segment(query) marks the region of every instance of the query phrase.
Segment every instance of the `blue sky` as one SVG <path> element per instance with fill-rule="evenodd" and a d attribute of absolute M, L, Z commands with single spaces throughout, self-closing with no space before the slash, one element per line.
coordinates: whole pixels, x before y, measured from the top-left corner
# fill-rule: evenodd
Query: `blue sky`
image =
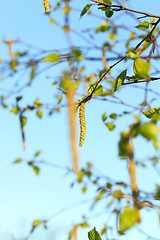
<path fill-rule="evenodd" d="M 71 160 L 69 139 L 68 120 L 65 108 L 59 115 L 58 113 L 49 118 L 45 112 L 42 120 L 37 118 L 33 112 L 29 115 L 26 127 L 26 138 L 27 150 L 24 152 L 22 148 L 21 133 L 18 119 L 16 115 L 10 113 L 5 109 L 0 108 L 1 155 L 0 182 L 1 199 L 0 203 L 0 239 L 11 240 L 13 235 L 16 239 L 21 239 L 29 233 L 33 220 L 38 219 L 47 218 L 53 215 L 61 209 L 65 209 L 57 217 L 53 217 L 49 224 L 49 228 L 47 232 L 40 228 L 30 236 L 29 240 L 37 239 L 42 240 L 54 239 L 58 240 L 67 239 L 67 234 L 70 230 L 73 224 L 81 221 L 81 216 L 83 213 L 93 215 L 89 208 L 89 204 L 77 204 L 77 206 L 66 210 L 71 205 L 92 197 L 94 192 L 90 188 L 85 195 L 82 194 L 79 185 L 71 189 L 70 184 L 76 178 L 72 175 L 67 175 L 65 169 L 42 165 L 39 176 L 35 175 L 30 167 L 23 163 L 18 165 L 12 164 L 16 158 L 21 157 L 28 160 L 32 158 L 35 152 L 42 151 L 41 158 L 63 167 L 67 166 L 71 167 Z M 9 59 L 7 46 L 1 40 L 20 39 L 23 43 L 30 44 L 41 49 L 51 50 L 64 48 L 68 47 L 64 34 L 59 28 L 49 23 L 49 19 L 44 13 L 42 2 L 41 0 L 15 1 L 6 0 L 1 2 L 0 15 L 1 28 L 0 33 L 0 59 Z M 86 112 L 87 132 L 85 144 L 79 151 L 82 167 L 87 161 L 91 161 L 95 166 L 109 176 L 117 180 L 124 180 L 128 181 L 128 175 L 125 162 L 117 159 L 117 143 L 119 139 L 118 133 L 126 128 L 133 119 L 127 118 L 118 121 L 119 127 L 113 132 L 109 132 L 102 122 L 101 117 L 104 112 L 110 113 L 114 111 L 119 113 L 123 110 L 123 106 L 113 104 L 94 100 L 86 106 Z M 52 83 L 60 73 L 63 67 L 68 65 L 60 65 L 38 76 L 30 88 L 25 89 L 22 93 L 24 96 L 23 103 L 31 104 L 38 96 L 43 102 L 55 101 L 55 91 Z M 137 173 L 139 184 L 144 190 L 153 189 L 154 183 L 159 183 L 159 178 L 152 169 L 147 170 L 139 169 Z M 146 2 L 145 0 L 129 0 L 128 6 L 138 10 L 152 13 L 159 14 L 159 1 L 155 0 Z M 89 26 L 97 25 L 103 20 L 95 20 L 85 17 L 79 20 L 79 13 L 73 15 L 72 23 L 75 29 L 84 29 L 87 20 Z M 134 104 L 142 99 L 140 90 L 129 87 L 120 91 L 126 100 Z M 138 158 L 144 158 L 149 155 L 151 157 L 154 150 L 150 144 L 138 139 L 137 142 L 137 154 Z M 151 218 L 156 220 L 152 222 L 152 230 L 149 234 L 154 233 L 158 238 L 159 230 L 158 221 L 153 213 L 145 212 L 143 219 L 143 226 L 148 227 L 148 223 L 146 219 Z M 14 84 L 13 78 L 10 78 L 6 81 L 1 79 L 0 93 L 3 94 L 2 88 L 10 89 Z M 91 220 L 94 226 L 100 227 L 102 222 L 106 220 L 106 216 Z M 101 67 L 96 63 L 91 64 L 89 62 L 87 68 L 88 73 L 93 72 L 95 68 L 99 69 Z M 82 9 L 89 1 L 75 1 L 74 7 Z M 127 236 L 123 236 L 123 240 L 131 240 L 138 236 L 133 230 Z M 73 35 L 74 42 L 78 45 L 87 44 L 84 40 L 80 39 L 75 35 Z M 79 240 L 87 239 L 87 230 L 80 230 Z M 14 50 L 19 50 L 23 49 L 25 44 L 19 45 L 15 43 Z M 20 75 L 16 78 L 20 81 L 27 81 L 27 76 Z M 63 23 L 63 19 L 56 13 L 51 16 Z M 123 67 L 123 64 L 116 67 L 120 72 Z M 154 88 L 159 88 L 159 83 L 153 83 Z M 7 100 L 10 104 L 16 95 Z M 54 0 L 50 0 L 50 5 L 54 4 Z M 53 76 L 47 80 L 46 75 Z M 133 22 L 129 22 L 130 27 Z M 98 207 L 94 212 L 98 211 Z"/>

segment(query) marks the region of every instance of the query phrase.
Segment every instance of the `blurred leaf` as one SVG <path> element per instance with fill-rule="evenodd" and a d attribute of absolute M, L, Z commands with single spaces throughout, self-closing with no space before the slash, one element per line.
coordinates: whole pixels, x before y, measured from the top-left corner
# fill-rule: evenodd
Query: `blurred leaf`
<path fill-rule="evenodd" d="M 43 105 L 39 99 L 36 99 L 34 102 L 34 107 L 37 108 L 41 107 Z"/>
<path fill-rule="evenodd" d="M 15 114 L 18 114 L 20 110 L 20 108 L 18 107 L 14 107 L 9 111 Z"/>
<path fill-rule="evenodd" d="M 77 173 L 77 182 L 80 183 L 82 182 L 84 174 L 84 170 L 83 169 L 81 170 Z"/>
<path fill-rule="evenodd" d="M 34 220 L 32 224 L 34 228 L 35 227 L 36 227 L 40 225 L 43 221 L 41 220 Z"/>
<path fill-rule="evenodd" d="M 109 30 L 109 27 L 107 21 L 103 22 L 102 22 L 98 28 L 96 28 L 96 32 L 104 32 Z"/>
<path fill-rule="evenodd" d="M 156 193 L 154 195 L 154 199 L 159 200 L 160 200 L 160 185 L 157 185 Z"/>
<path fill-rule="evenodd" d="M 62 95 L 58 95 L 58 103 L 59 105 L 62 100 Z"/>
<path fill-rule="evenodd" d="M 33 171 L 34 171 L 36 175 L 38 175 L 40 170 L 37 166 L 33 165 Z"/>
<path fill-rule="evenodd" d="M 20 158 L 17 158 L 14 162 L 14 163 L 18 163 L 24 160 Z"/>
<path fill-rule="evenodd" d="M 84 185 L 81 189 L 83 193 L 85 193 L 87 189 Z"/>
<path fill-rule="evenodd" d="M 105 121 L 107 118 L 107 113 L 105 112 L 102 116 L 102 120 Z"/>
<path fill-rule="evenodd" d="M 136 208 L 125 207 L 121 213 L 120 212 L 119 219 L 119 230 L 122 232 L 126 231 L 126 230 L 131 228 L 132 227 L 137 223 L 140 223 L 140 217 L 138 209 Z"/>
<path fill-rule="evenodd" d="M 71 31 L 71 27 L 67 25 L 65 25 L 61 28 L 65 31 L 63 32 L 70 32 Z"/>
<path fill-rule="evenodd" d="M 108 127 L 109 131 L 113 131 L 115 129 L 115 125 L 111 122 L 109 122 L 104 124 Z"/>
<path fill-rule="evenodd" d="M 142 30 L 147 30 L 149 27 L 149 22 L 148 21 L 144 21 L 142 22 L 138 25 L 135 27 Z"/>
<path fill-rule="evenodd" d="M 65 5 L 63 9 L 63 14 L 65 15 L 70 13 L 71 9 L 68 5 Z"/>
<path fill-rule="evenodd" d="M 111 118 L 115 120 L 117 118 L 117 114 L 113 113 L 111 115 L 110 113 L 110 118 Z"/>
<path fill-rule="evenodd" d="M 16 101 L 18 102 L 24 97 L 20 96 L 18 97 L 16 97 Z"/>
<path fill-rule="evenodd" d="M 95 227 L 94 226 L 93 231 L 92 229 L 89 233 L 88 231 L 88 236 L 89 240 L 101 240 L 101 237 L 98 232 L 97 232 Z"/>
<path fill-rule="evenodd" d="M 56 53 L 52 53 L 43 58 L 43 61 L 46 62 L 52 62 L 50 63 L 55 62 L 56 62 L 60 60 L 60 56 Z"/>
<path fill-rule="evenodd" d="M 27 118 L 21 115 L 20 116 L 20 120 L 22 127 L 26 125 L 25 124 L 27 123 Z"/>
<path fill-rule="evenodd" d="M 83 228 L 86 228 L 90 226 L 87 222 L 85 222 L 81 224 L 82 229 Z"/>
<path fill-rule="evenodd" d="M 128 143 L 127 132 L 121 132 L 121 138 L 119 142 L 119 155 L 120 157 L 124 157 L 128 156 L 127 145 Z"/>
<path fill-rule="evenodd" d="M 105 15 L 107 18 L 111 18 L 114 12 L 110 9 L 112 8 L 107 7 L 105 11 Z"/>
<path fill-rule="evenodd" d="M 41 153 L 41 151 L 37 151 L 34 155 L 36 157 L 38 157 Z"/>
<path fill-rule="evenodd" d="M 83 15 L 84 17 L 84 14 L 86 14 L 88 10 L 89 10 L 92 5 L 93 4 L 87 4 L 83 9 L 80 15 L 80 19 Z"/>
<path fill-rule="evenodd" d="M 124 194 L 121 190 L 115 190 L 113 193 L 113 197 L 119 200 L 122 198 L 123 198 Z"/>
<path fill-rule="evenodd" d="M 40 110 L 39 109 L 36 113 L 36 115 L 40 118 L 44 117 L 43 116 L 43 112 Z"/>

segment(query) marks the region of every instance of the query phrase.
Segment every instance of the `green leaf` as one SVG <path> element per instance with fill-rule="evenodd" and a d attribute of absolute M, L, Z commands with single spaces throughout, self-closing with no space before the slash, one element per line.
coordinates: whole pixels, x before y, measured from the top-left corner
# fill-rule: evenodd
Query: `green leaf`
<path fill-rule="evenodd" d="M 83 194 L 84 193 L 85 193 L 87 189 L 84 185 L 81 189 Z"/>
<path fill-rule="evenodd" d="M 128 156 L 127 145 L 128 143 L 127 132 L 121 132 L 121 138 L 119 142 L 119 155 L 120 157 L 124 157 Z"/>
<path fill-rule="evenodd" d="M 111 118 L 115 120 L 117 118 L 117 114 L 113 113 L 111 115 L 110 113 L 110 118 Z"/>
<path fill-rule="evenodd" d="M 81 224 L 81 227 L 84 228 L 89 227 L 89 224 L 86 222 L 85 222 Z"/>
<path fill-rule="evenodd" d="M 80 183 L 81 183 L 83 179 L 84 173 L 83 169 L 81 170 L 77 173 L 77 182 Z"/>
<path fill-rule="evenodd" d="M 145 124 L 141 125 L 140 130 L 140 134 L 149 141 L 153 141 L 152 142 L 156 150 L 158 150 L 159 146 L 159 142 L 157 138 L 158 133 L 159 135 L 160 129 L 154 122 L 150 122 L 148 123 L 143 123 Z"/>
<path fill-rule="evenodd" d="M 21 115 L 20 116 L 20 120 L 22 128 L 23 127 L 23 125 L 24 127 L 27 122 L 27 118 Z"/>
<path fill-rule="evenodd" d="M 56 62 L 60 60 L 60 56 L 56 53 L 52 53 L 43 58 L 43 61 L 46 62 L 52 62 L 50 63 L 55 62 Z"/>
<path fill-rule="evenodd" d="M 43 105 L 39 99 L 36 99 L 34 102 L 34 107 L 37 108 L 41 107 Z"/>
<path fill-rule="evenodd" d="M 16 97 L 16 101 L 18 102 L 24 97 L 20 96 L 18 97 Z"/>
<path fill-rule="evenodd" d="M 150 118 L 154 120 L 160 120 L 160 107 L 158 107 L 157 108 L 146 110 L 148 111 L 141 112 L 148 118 Z"/>
<path fill-rule="evenodd" d="M 111 122 L 107 122 L 109 123 L 104 124 L 108 127 L 109 131 L 113 131 L 115 127 L 115 125 Z"/>
<path fill-rule="evenodd" d="M 144 60 L 140 58 L 136 58 L 134 61 L 133 70 L 136 76 L 140 78 L 141 79 L 147 79 L 149 76 L 150 66 L 151 68 L 150 63 L 151 62 L 144 61 Z"/>
<path fill-rule="evenodd" d="M 113 197 L 119 200 L 124 196 L 123 192 L 120 190 L 115 190 L 113 193 Z"/>
<path fill-rule="evenodd" d="M 95 88 L 96 87 L 96 89 L 93 94 L 94 96 L 98 96 L 103 94 L 103 88 L 101 84 L 99 82 L 98 86 L 97 83 L 99 80 L 96 81 L 96 82 L 91 84 L 87 89 L 87 90 L 90 95 Z M 97 85 L 97 87 L 95 86 Z"/>
<path fill-rule="evenodd" d="M 62 95 L 58 95 L 58 104 L 60 104 L 62 100 Z"/>
<path fill-rule="evenodd" d="M 14 162 L 14 163 L 18 163 L 24 160 L 20 158 L 17 158 Z"/>
<path fill-rule="evenodd" d="M 154 197 L 156 200 L 160 200 L 160 186 L 158 185 L 157 184 L 156 194 L 155 192 Z"/>
<path fill-rule="evenodd" d="M 36 157 L 38 157 L 41 153 L 41 151 L 37 151 L 34 155 Z"/>
<path fill-rule="evenodd" d="M 114 92 L 118 90 L 121 85 L 124 81 L 126 77 L 127 71 L 127 69 L 126 69 L 122 71 L 118 76 L 115 82 L 114 91 Z"/>
<path fill-rule="evenodd" d="M 102 116 L 102 120 L 105 121 L 107 118 L 107 113 L 105 112 Z"/>
<path fill-rule="evenodd" d="M 138 25 L 135 27 L 142 30 L 147 30 L 149 27 L 149 22 L 148 21 L 144 21 L 142 22 Z"/>
<path fill-rule="evenodd" d="M 92 229 L 89 233 L 88 231 L 88 236 L 89 240 L 101 240 L 101 237 L 98 232 L 97 232 L 95 227 L 94 226 L 93 231 Z"/>
<path fill-rule="evenodd" d="M 120 212 L 119 219 L 119 230 L 122 232 L 126 231 L 126 230 L 131 228 L 132 227 L 137 223 L 140 223 L 140 217 L 138 209 L 136 208 L 125 207 L 121 213 Z"/>
<path fill-rule="evenodd" d="M 68 5 L 65 5 L 63 9 L 63 14 L 65 15 L 70 13 L 71 9 Z"/>
<path fill-rule="evenodd" d="M 109 27 L 107 21 L 103 22 L 102 22 L 98 28 L 96 28 L 96 32 L 104 32 L 109 30 Z"/>
<path fill-rule="evenodd" d="M 43 116 L 43 112 L 40 110 L 39 109 L 36 113 L 36 115 L 40 118 L 44 117 Z"/>
<path fill-rule="evenodd" d="M 108 6 L 105 11 L 105 14 L 107 18 L 111 18 L 114 12 L 111 10 L 110 9 Z"/>
<path fill-rule="evenodd" d="M 32 80 L 35 76 L 35 74 L 36 68 L 33 66 L 30 73 L 30 80 Z"/>
<path fill-rule="evenodd" d="M 39 167 L 38 167 L 34 165 L 33 166 L 33 171 L 34 171 L 36 175 L 38 175 L 40 170 Z"/>
<path fill-rule="evenodd" d="M 43 221 L 41 220 L 34 220 L 32 224 L 33 227 L 36 227 L 40 225 Z"/>
<path fill-rule="evenodd" d="M 18 107 L 14 107 L 9 111 L 15 114 L 18 114 L 20 110 L 20 108 Z"/>
<path fill-rule="evenodd" d="M 88 10 L 89 10 L 92 5 L 93 4 L 87 4 L 83 9 L 80 15 L 80 19 L 84 14 L 86 14 Z"/>

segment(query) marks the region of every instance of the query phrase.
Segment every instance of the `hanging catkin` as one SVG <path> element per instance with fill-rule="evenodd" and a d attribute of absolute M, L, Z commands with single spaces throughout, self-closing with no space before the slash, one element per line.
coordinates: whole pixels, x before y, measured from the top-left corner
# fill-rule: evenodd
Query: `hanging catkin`
<path fill-rule="evenodd" d="M 49 0 L 44 0 L 44 3 L 45 13 L 47 13 L 48 15 L 49 11 Z"/>
<path fill-rule="evenodd" d="M 80 130 L 80 137 L 79 146 L 81 147 L 83 144 L 85 139 L 86 129 L 85 114 L 85 104 L 83 101 L 80 106 L 79 113 Z"/>
<path fill-rule="evenodd" d="M 73 85 L 72 79 L 69 79 L 68 86 L 68 91 L 66 95 L 67 96 L 68 104 L 68 115 L 69 119 L 70 135 L 70 140 L 72 156 L 73 164 L 73 171 L 76 172 L 77 172 L 79 167 L 78 158 L 78 152 L 76 140 L 76 127 L 75 110 L 74 97 L 75 91 Z"/>

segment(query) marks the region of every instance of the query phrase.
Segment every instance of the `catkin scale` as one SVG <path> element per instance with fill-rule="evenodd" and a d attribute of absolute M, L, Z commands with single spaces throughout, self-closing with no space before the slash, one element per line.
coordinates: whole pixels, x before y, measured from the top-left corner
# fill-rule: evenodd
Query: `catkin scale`
<path fill-rule="evenodd" d="M 44 0 L 44 4 L 45 12 L 48 13 L 49 13 L 49 0 Z"/>
<path fill-rule="evenodd" d="M 79 113 L 80 130 L 80 137 L 79 146 L 81 147 L 83 144 L 85 139 L 86 129 L 85 114 L 85 103 L 82 102 L 80 106 Z"/>

